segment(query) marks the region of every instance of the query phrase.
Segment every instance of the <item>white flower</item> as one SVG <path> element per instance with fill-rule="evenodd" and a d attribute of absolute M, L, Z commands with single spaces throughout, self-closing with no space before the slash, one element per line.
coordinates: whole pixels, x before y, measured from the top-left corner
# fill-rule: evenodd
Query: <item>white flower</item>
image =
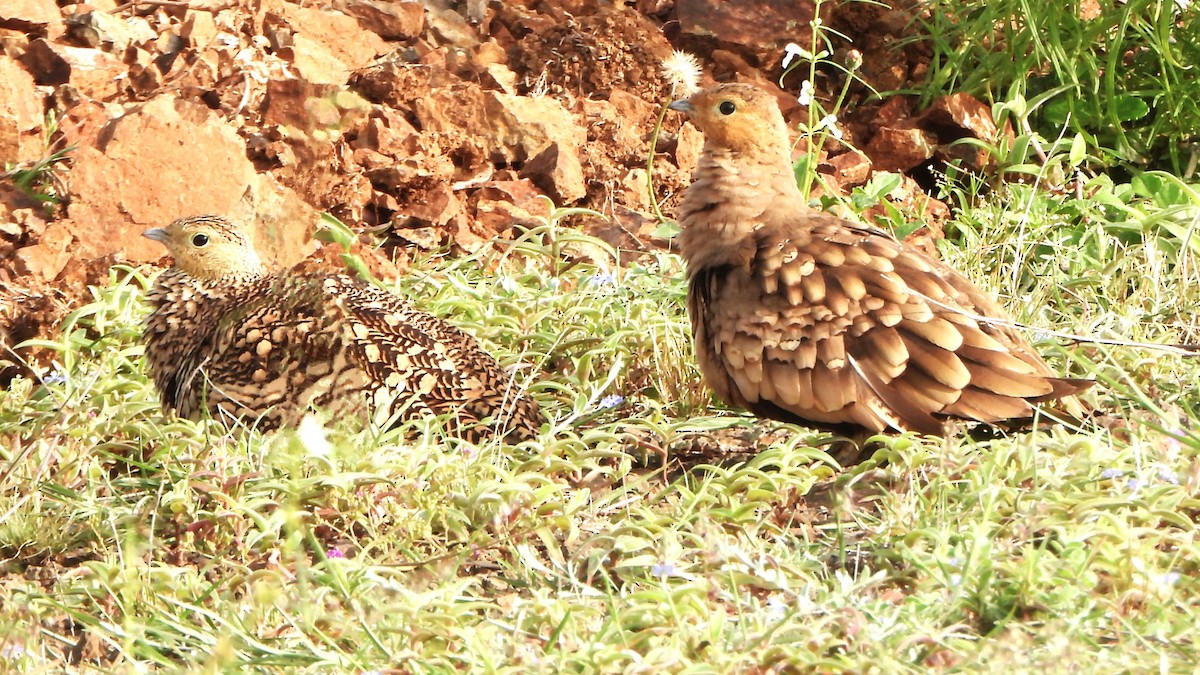
<path fill-rule="evenodd" d="M 782 63 L 782 66 L 785 70 L 795 58 L 804 58 L 809 52 L 798 45 L 794 43 L 789 43 L 784 47 L 785 53 Z"/>
<path fill-rule="evenodd" d="M 837 116 L 830 114 L 821 119 L 817 126 L 817 129 L 827 129 L 830 135 L 840 140 L 843 136 L 843 132 L 837 125 Z"/>
<path fill-rule="evenodd" d="M 299 423 L 297 430 L 298 437 L 304 447 L 312 456 L 329 457 L 334 448 L 328 439 L 326 429 L 319 419 L 314 414 L 306 414 Z"/>
<path fill-rule="evenodd" d="M 688 52 L 676 50 L 661 62 L 662 73 L 664 77 L 673 88 L 674 95 L 685 98 L 698 90 L 702 68 L 697 58 Z"/>
<path fill-rule="evenodd" d="M 810 105 L 813 99 L 813 86 L 811 80 L 804 80 L 801 85 L 801 88 L 798 100 L 799 105 L 806 106 Z"/>

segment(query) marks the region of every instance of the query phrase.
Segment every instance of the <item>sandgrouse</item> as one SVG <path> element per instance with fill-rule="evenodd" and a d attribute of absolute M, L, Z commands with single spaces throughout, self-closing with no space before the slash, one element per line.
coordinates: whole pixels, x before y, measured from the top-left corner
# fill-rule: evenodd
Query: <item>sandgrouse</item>
<path fill-rule="evenodd" d="M 1079 418 L 1084 406 L 1072 395 L 1091 385 L 1090 381 L 1056 377 L 992 299 L 954 270 L 880 230 L 809 210 L 797 186 L 790 159 L 788 131 L 776 100 L 764 90 L 745 84 L 722 84 L 705 89 L 669 107 L 685 113 L 705 137 L 702 155 L 679 211 L 682 254 L 687 263 L 688 306 L 699 365 L 706 382 L 722 400 L 763 417 L 798 423 L 856 438 L 887 431 L 914 431 L 941 436 L 946 420 L 957 419 L 1016 428 L 1033 417 L 1036 404 L 1053 401 L 1057 411 Z"/>
<path fill-rule="evenodd" d="M 413 308 L 398 297 L 345 275 L 301 274 L 288 271 L 268 273 L 244 231 L 222 217 L 204 216 L 178 219 L 166 227 L 147 230 L 144 236 L 163 243 L 176 259 L 173 267 L 160 275 L 148 297 L 153 309 L 143 333 L 149 370 L 166 408 L 192 420 L 207 415 L 227 422 L 244 417 L 264 429 L 294 425 L 309 407 L 321 408 L 337 418 L 355 416 L 364 421 L 371 415 L 401 411 L 400 420 L 427 414 L 448 414 L 450 431 L 473 441 L 498 436 L 514 442 L 534 436 L 542 421 L 536 402 L 520 394 L 510 375 L 466 333 L 433 316 Z"/>

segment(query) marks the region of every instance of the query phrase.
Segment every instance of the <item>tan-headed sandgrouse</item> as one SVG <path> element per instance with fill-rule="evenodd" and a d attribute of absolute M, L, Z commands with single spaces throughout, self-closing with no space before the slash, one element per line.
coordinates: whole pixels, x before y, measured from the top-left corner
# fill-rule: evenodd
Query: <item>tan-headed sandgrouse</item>
<path fill-rule="evenodd" d="M 1074 418 L 1085 412 L 1074 394 L 1091 385 L 1091 381 L 1058 377 L 1012 324 L 995 301 L 954 270 L 883 231 L 811 210 L 799 190 L 793 172 L 787 126 L 773 95 L 745 83 L 712 86 L 674 104 L 704 135 L 703 154 L 677 214 L 682 230 L 680 246 L 687 265 L 689 311 L 698 360 L 705 382 L 726 402 L 764 417 L 802 424 L 858 438 L 885 431 L 915 431 L 940 436 L 948 419 L 958 419 L 1006 427 L 1020 427 L 1043 402 Z"/>
<path fill-rule="evenodd" d="M 420 415 L 448 415 L 448 430 L 472 441 L 498 436 L 512 442 L 535 436 L 543 421 L 536 403 L 523 394 L 511 375 L 468 334 L 438 318 L 415 309 L 399 297 L 343 274 L 269 272 L 256 252 L 246 230 L 219 216 L 180 218 L 164 228 L 149 229 L 143 236 L 163 243 L 174 257 L 174 266 L 159 276 L 148 297 L 153 309 L 144 329 L 146 361 L 165 408 L 191 420 L 207 416 L 229 423 L 240 418 L 263 429 L 295 425 L 310 408 L 320 408 L 336 418 L 384 419 L 398 411 L 400 421 Z"/>

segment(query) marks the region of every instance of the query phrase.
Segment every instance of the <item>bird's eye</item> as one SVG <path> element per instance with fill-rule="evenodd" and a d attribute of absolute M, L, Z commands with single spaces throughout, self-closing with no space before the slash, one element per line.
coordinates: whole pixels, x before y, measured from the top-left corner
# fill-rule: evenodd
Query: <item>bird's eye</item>
<path fill-rule="evenodd" d="M 192 244 L 196 247 L 202 247 L 206 245 L 209 241 L 208 235 L 202 233 L 198 233 L 193 236 L 191 240 Z"/>
<path fill-rule="evenodd" d="M 736 110 L 736 105 L 731 101 L 726 100 L 720 103 L 718 107 L 719 112 L 724 115 L 729 115 L 733 114 Z"/>

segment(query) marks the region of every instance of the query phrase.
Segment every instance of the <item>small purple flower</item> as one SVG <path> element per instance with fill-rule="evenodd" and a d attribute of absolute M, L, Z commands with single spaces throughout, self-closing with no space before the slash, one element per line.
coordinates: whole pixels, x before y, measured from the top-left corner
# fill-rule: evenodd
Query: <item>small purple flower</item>
<path fill-rule="evenodd" d="M 614 394 L 603 397 L 598 403 L 598 407 L 602 409 L 607 409 L 615 407 L 623 403 L 626 399 L 622 396 L 617 394 Z"/>
<path fill-rule="evenodd" d="M 601 271 L 590 277 L 589 282 L 594 285 L 599 286 L 613 286 L 617 285 L 617 278 L 612 272 L 606 271 Z"/>
<path fill-rule="evenodd" d="M 326 553 L 326 558 L 345 558 L 345 554 L 340 550 L 335 548 L 330 548 Z"/>
<path fill-rule="evenodd" d="M 777 594 L 769 597 L 766 604 L 768 614 L 774 618 L 782 617 L 787 612 L 788 608 L 786 602 Z"/>
<path fill-rule="evenodd" d="M 1126 486 L 1128 490 L 1133 491 L 1138 490 L 1142 485 L 1142 481 L 1136 478 L 1130 478 L 1127 482 Z"/>
<path fill-rule="evenodd" d="M 1177 473 L 1171 469 L 1166 467 L 1159 467 L 1157 475 L 1161 481 L 1175 485 L 1179 485 L 1180 483 L 1179 478 Z"/>
<path fill-rule="evenodd" d="M 679 576 L 674 563 L 662 562 L 652 566 L 651 571 L 652 576 L 663 578 Z"/>
<path fill-rule="evenodd" d="M 1111 480 L 1122 476 L 1125 472 L 1121 469 L 1115 468 L 1110 468 L 1104 470 L 1100 475 L 1101 479 L 1107 479 Z"/>
<path fill-rule="evenodd" d="M 1165 573 L 1160 577 L 1160 581 L 1163 585 L 1170 586 L 1177 584 L 1181 577 L 1180 573 L 1172 571 Z"/>
<path fill-rule="evenodd" d="M 54 384 L 62 384 L 66 382 L 66 375 L 60 370 L 55 370 L 42 378 L 42 382 L 47 385 Z"/>

